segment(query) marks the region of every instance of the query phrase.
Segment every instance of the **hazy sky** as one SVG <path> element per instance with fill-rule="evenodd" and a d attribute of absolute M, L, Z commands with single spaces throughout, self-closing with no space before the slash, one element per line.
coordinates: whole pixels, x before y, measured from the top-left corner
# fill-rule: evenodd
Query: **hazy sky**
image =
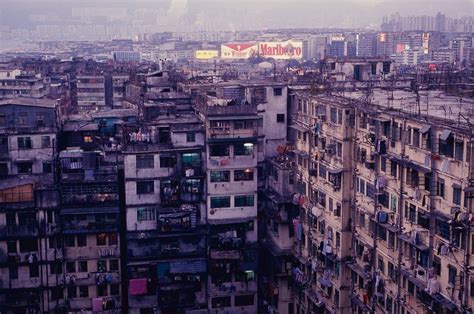
<path fill-rule="evenodd" d="M 302 27 L 370 27 L 375 28 L 380 25 L 382 16 L 398 12 L 402 15 L 435 15 L 438 11 L 452 17 L 474 15 L 474 0 L 99 0 L 0 0 L 0 25 L 7 25 L 11 27 L 32 27 L 39 23 L 46 24 L 56 20 L 66 21 L 71 18 L 73 8 L 95 7 L 106 8 L 125 8 L 130 14 L 134 14 L 141 9 L 153 9 L 162 12 L 163 17 L 148 16 L 143 23 L 159 21 L 173 27 L 172 23 L 183 24 L 203 25 L 207 28 L 217 27 L 227 29 L 252 29 Z M 39 14 L 45 16 L 41 21 L 31 17 Z"/>

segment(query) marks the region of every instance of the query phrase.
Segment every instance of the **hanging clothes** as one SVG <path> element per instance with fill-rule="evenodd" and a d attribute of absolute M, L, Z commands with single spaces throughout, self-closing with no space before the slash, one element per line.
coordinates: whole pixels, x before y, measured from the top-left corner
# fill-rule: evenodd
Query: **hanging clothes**
<path fill-rule="evenodd" d="M 129 281 L 130 293 L 132 295 L 143 295 L 147 293 L 147 279 L 145 278 L 141 278 L 139 279 L 132 279 Z"/>
<path fill-rule="evenodd" d="M 95 298 L 93 298 L 92 303 L 92 311 L 97 312 L 99 312 L 103 310 L 103 298 L 99 297 Z"/>

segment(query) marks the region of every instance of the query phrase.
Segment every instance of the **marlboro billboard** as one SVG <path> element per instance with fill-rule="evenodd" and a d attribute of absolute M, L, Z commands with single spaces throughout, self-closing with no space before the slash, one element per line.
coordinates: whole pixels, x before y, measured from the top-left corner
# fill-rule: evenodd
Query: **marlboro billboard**
<path fill-rule="evenodd" d="M 303 43 L 300 41 L 293 41 L 289 40 L 285 42 L 260 42 L 258 46 L 259 51 L 259 55 L 266 58 L 281 59 L 302 59 Z"/>
<path fill-rule="evenodd" d="M 257 44 L 251 43 L 231 43 L 227 44 L 221 44 L 221 58 L 226 59 L 247 59 L 257 54 L 258 48 Z"/>

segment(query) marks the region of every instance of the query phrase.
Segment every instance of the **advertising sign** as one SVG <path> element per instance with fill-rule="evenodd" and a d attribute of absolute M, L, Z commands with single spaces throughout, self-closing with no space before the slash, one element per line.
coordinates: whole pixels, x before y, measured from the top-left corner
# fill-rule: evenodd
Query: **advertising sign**
<path fill-rule="evenodd" d="M 251 43 L 231 43 L 227 44 L 221 44 L 221 58 L 226 59 L 247 59 L 257 54 L 258 47 L 257 44 Z"/>
<path fill-rule="evenodd" d="M 260 56 L 268 58 L 281 59 L 279 60 L 288 59 L 301 59 L 303 51 L 303 43 L 300 41 L 293 41 L 289 40 L 285 42 L 260 42 L 258 46 Z"/>
<path fill-rule="evenodd" d="M 219 54 L 217 50 L 196 50 L 195 53 L 195 58 L 199 60 L 206 60 L 214 58 L 217 58 Z"/>

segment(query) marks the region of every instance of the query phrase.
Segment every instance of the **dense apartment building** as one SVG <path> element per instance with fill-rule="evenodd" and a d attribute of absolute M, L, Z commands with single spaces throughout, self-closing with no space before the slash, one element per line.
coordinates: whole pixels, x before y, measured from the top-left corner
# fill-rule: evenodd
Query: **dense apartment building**
<path fill-rule="evenodd" d="M 296 313 L 339 313 L 459 313 L 473 307 L 472 292 L 474 288 L 470 268 L 472 264 L 472 232 L 471 227 L 472 167 L 472 125 L 445 118 L 442 113 L 433 109 L 430 114 L 416 115 L 401 106 L 401 99 L 408 99 L 408 93 L 398 95 L 393 104 L 368 105 L 359 99 L 320 95 L 300 91 L 292 93 L 290 106 L 293 135 L 290 133 L 296 171 L 295 182 L 301 205 L 300 217 L 293 221 L 296 234 L 294 252 L 298 268 L 293 271 Z M 456 103 L 452 97 L 445 97 L 441 102 Z M 387 106 L 397 107 L 401 110 L 388 110 Z"/>
<path fill-rule="evenodd" d="M 50 239 L 57 231 L 57 211 L 59 204 L 59 197 L 53 185 L 53 165 L 56 154 L 57 118 L 55 112 L 55 102 L 30 98 L 17 98 L 0 101 L 0 259 L 0 312 L 5 313 L 43 313 L 54 309 L 63 304 L 56 301 L 54 292 L 59 278 L 49 271 L 59 257 L 55 249 L 50 247 Z"/>
<path fill-rule="evenodd" d="M 60 175 L 59 186 L 61 201 L 61 206 L 59 214 L 61 231 L 60 237 L 53 239 L 61 249 L 63 257 L 62 264 L 58 265 L 56 269 L 51 269 L 51 274 L 60 274 L 63 283 L 58 290 L 58 297 L 66 299 L 65 306 L 68 313 L 80 313 L 85 310 L 104 313 L 119 313 L 121 306 L 121 270 L 120 261 L 121 253 L 119 228 L 120 224 L 119 185 L 117 164 L 106 160 L 104 152 L 97 150 L 85 150 L 78 148 L 69 148 L 59 152 L 59 161 Z"/>
<path fill-rule="evenodd" d="M 258 174 L 263 168 L 265 156 L 271 157 L 276 155 L 278 145 L 284 142 L 286 133 L 286 101 L 287 89 L 284 84 L 275 82 L 229 83 L 220 84 L 197 99 L 196 108 L 205 125 L 206 133 L 206 141 L 207 221 L 209 233 L 208 257 L 209 277 L 208 282 L 209 310 L 213 313 L 257 313 L 258 261 L 259 257 L 258 242 L 258 183 L 263 180 Z"/>
<path fill-rule="evenodd" d="M 112 82 L 112 106 L 114 109 L 118 109 L 123 108 L 123 103 L 122 103 L 125 96 L 125 83 L 129 81 L 129 75 L 125 74 L 112 74 L 111 78 Z"/>
<path fill-rule="evenodd" d="M 2 69 L 0 72 L 0 99 L 22 97 L 41 98 L 46 95 L 47 91 L 46 84 L 44 84 L 43 78 L 40 74 L 36 75 L 25 73 L 19 69 Z"/>
<path fill-rule="evenodd" d="M 142 124 L 131 124 L 126 130 L 126 144 L 123 152 L 125 171 L 127 263 L 129 313 L 207 313 L 207 250 L 208 242 L 206 225 L 205 186 L 204 130 L 201 122 L 193 112 L 178 112 L 176 104 L 147 102 L 142 109 L 144 119 Z"/>
<path fill-rule="evenodd" d="M 105 76 L 102 74 L 77 74 L 75 82 L 77 97 L 77 111 L 80 113 L 85 113 L 91 111 L 95 111 L 104 109 L 106 105 L 106 95 L 105 93 L 106 89 Z"/>

